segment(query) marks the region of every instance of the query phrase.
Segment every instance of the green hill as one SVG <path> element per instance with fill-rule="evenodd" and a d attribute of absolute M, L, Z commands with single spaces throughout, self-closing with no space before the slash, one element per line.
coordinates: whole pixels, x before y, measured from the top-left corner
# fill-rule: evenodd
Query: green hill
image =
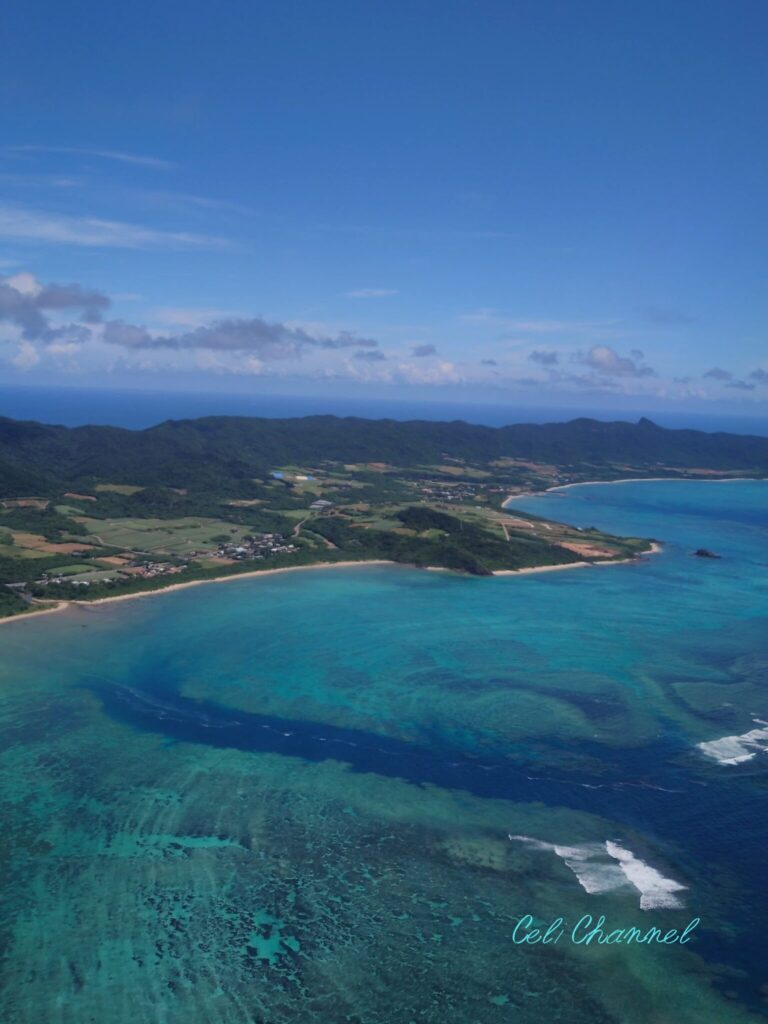
<path fill-rule="evenodd" d="M 71 428 L 0 418 L 0 496 L 53 492 L 61 485 L 85 487 L 104 478 L 144 486 L 177 486 L 208 492 L 268 474 L 273 467 L 294 464 L 383 462 L 405 468 L 441 463 L 447 458 L 482 465 L 501 458 L 552 464 L 582 478 L 617 478 L 631 471 L 641 475 L 673 475 L 692 468 L 757 476 L 768 475 L 768 438 L 665 429 L 644 418 L 637 423 L 584 420 L 539 425 L 523 424 L 494 428 L 457 422 L 397 421 L 315 416 L 295 419 L 219 417 L 167 422 L 140 432 L 100 425 Z"/>

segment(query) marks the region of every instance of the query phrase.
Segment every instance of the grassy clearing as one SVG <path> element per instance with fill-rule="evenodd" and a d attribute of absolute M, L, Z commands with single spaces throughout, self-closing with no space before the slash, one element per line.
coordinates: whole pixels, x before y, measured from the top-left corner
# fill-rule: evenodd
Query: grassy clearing
<path fill-rule="evenodd" d="M 161 552 L 181 556 L 195 550 L 215 550 L 219 543 L 214 538 L 225 535 L 237 541 L 250 532 L 247 527 L 234 525 L 221 520 L 204 518 L 154 519 L 129 519 L 101 520 L 82 518 L 81 522 L 85 525 L 91 537 L 110 547 L 149 553 Z"/>
<path fill-rule="evenodd" d="M 145 489 L 140 486 L 125 484 L 101 483 L 94 488 L 98 492 L 111 492 L 123 495 L 130 496 Z"/>
<path fill-rule="evenodd" d="M 454 477 L 477 479 L 486 479 L 492 476 L 490 472 L 466 465 L 451 465 L 444 464 L 423 467 L 428 471 Z"/>

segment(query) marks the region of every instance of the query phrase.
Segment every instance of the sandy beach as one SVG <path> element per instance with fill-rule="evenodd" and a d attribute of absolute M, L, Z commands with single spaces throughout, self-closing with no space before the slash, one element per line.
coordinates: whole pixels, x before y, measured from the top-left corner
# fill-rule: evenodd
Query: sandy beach
<path fill-rule="evenodd" d="M 650 550 L 639 553 L 636 557 L 622 559 L 593 561 L 580 561 L 569 563 L 536 567 L 528 567 L 517 570 L 497 570 L 493 572 L 493 576 L 515 576 L 588 567 L 610 566 L 637 563 L 645 556 L 659 553 L 662 549 L 662 545 L 657 542 L 651 542 Z"/>
<path fill-rule="evenodd" d="M 594 563 L 584 561 L 577 561 L 577 562 L 543 566 L 537 567 L 527 567 L 515 570 L 494 570 L 493 575 L 497 577 L 506 576 L 516 576 L 573 569 L 587 567 Z"/>
<path fill-rule="evenodd" d="M 0 619 L 0 625 L 16 621 L 25 621 L 38 616 L 51 614 L 71 608 L 82 608 L 154 596 L 201 585 L 205 585 L 301 571 L 340 568 L 358 568 L 366 566 L 397 566 L 418 568 L 389 560 L 372 559 L 357 561 L 324 562 L 306 565 L 257 570 L 207 579 L 200 579 L 172 584 L 166 587 L 88 600 L 60 601 L 50 606 Z M 614 565 L 635 562 L 636 558 L 598 562 L 581 561 L 572 563 L 525 568 L 517 570 L 499 570 L 492 572 L 492 576 L 517 576 L 599 565 Z M 456 571 L 445 567 L 423 566 L 424 571 L 452 573 Z M 650 550 L 641 555 L 653 554 L 661 550 L 661 545 L 654 542 Z"/>
<path fill-rule="evenodd" d="M 205 585 L 307 570 L 357 567 L 375 565 L 393 565 L 402 564 L 386 560 L 373 560 L 368 560 L 315 563 L 310 565 L 289 566 L 271 569 L 264 569 L 212 578 L 186 581 L 150 590 L 134 592 L 89 600 L 81 600 L 61 601 L 53 606 L 0 619 L 0 625 L 8 622 L 24 620 L 41 615 L 62 611 L 71 607 L 90 607 L 110 603 L 154 596 L 201 585 Z"/>
<path fill-rule="evenodd" d="M 40 608 L 30 612 L 25 612 L 0 618 L 0 626 L 13 622 L 26 621 L 43 615 L 47 615 L 61 611 L 69 607 L 73 602 L 62 601 L 44 608 Z"/>
<path fill-rule="evenodd" d="M 749 477 L 719 477 L 715 479 L 704 477 L 644 477 L 640 478 L 623 478 L 615 480 L 583 481 L 557 485 L 539 490 L 520 492 L 508 495 L 502 503 L 502 508 L 506 508 L 509 503 L 522 498 L 539 497 L 549 493 L 584 486 L 613 485 L 637 482 L 672 482 L 687 483 L 691 482 L 720 483 L 735 482 L 739 481 L 750 482 L 761 478 Z"/>

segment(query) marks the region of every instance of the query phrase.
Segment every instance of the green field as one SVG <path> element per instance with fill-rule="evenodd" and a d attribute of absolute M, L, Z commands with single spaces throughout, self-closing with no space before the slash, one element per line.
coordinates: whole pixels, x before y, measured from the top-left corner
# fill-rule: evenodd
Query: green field
<path fill-rule="evenodd" d="M 176 519 L 128 519 L 100 520 L 88 518 L 82 520 L 92 539 L 108 547 L 148 553 L 167 553 L 171 555 L 186 555 L 191 551 L 205 549 L 215 550 L 218 544 L 213 538 L 227 535 L 237 542 L 250 532 L 248 528 L 216 519 L 189 517 Z"/>
<path fill-rule="evenodd" d="M 139 487 L 141 486 L 126 484 L 99 483 L 95 489 L 98 492 L 111 492 L 124 495 L 131 495 L 139 492 L 145 488 Z"/>
<path fill-rule="evenodd" d="M 74 564 L 54 567 L 47 570 L 49 576 L 73 576 L 84 573 L 89 573 L 93 571 L 93 566 L 86 564 Z"/>

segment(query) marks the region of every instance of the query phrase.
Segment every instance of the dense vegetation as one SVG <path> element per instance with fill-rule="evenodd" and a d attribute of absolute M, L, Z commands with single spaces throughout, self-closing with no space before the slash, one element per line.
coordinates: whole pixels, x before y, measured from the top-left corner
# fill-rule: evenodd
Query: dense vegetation
<path fill-rule="evenodd" d="M 87 486 L 92 480 L 115 479 L 144 486 L 191 487 L 198 492 L 221 493 L 224 484 L 229 495 L 252 496 L 255 478 L 265 479 L 271 467 L 300 462 L 316 463 L 324 460 L 355 463 L 376 461 L 405 467 L 432 464 L 448 457 L 486 463 L 499 457 L 523 459 L 590 471 L 590 476 L 617 475 L 616 464 L 631 465 L 636 472 L 649 474 L 695 467 L 757 475 L 768 475 L 768 438 L 664 429 L 645 419 L 635 424 L 578 419 L 567 423 L 493 428 L 463 423 L 409 422 L 316 416 L 296 419 L 213 417 L 189 421 L 170 421 L 140 432 L 105 426 L 69 428 L 0 418 L 0 496 L 53 493 L 65 482 L 70 486 Z"/>
<path fill-rule="evenodd" d="M 495 569 L 517 569 L 537 565 L 570 563 L 580 560 L 573 552 L 534 538 L 516 538 L 514 544 L 493 536 L 479 526 L 425 507 L 409 507 L 398 513 L 398 517 L 413 534 L 372 529 L 358 530 L 338 518 L 319 520 L 313 524 L 314 531 L 334 542 L 339 548 L 366 558 L 380 558 L 422 566 L 442 567 L 487 576 Z"/>

